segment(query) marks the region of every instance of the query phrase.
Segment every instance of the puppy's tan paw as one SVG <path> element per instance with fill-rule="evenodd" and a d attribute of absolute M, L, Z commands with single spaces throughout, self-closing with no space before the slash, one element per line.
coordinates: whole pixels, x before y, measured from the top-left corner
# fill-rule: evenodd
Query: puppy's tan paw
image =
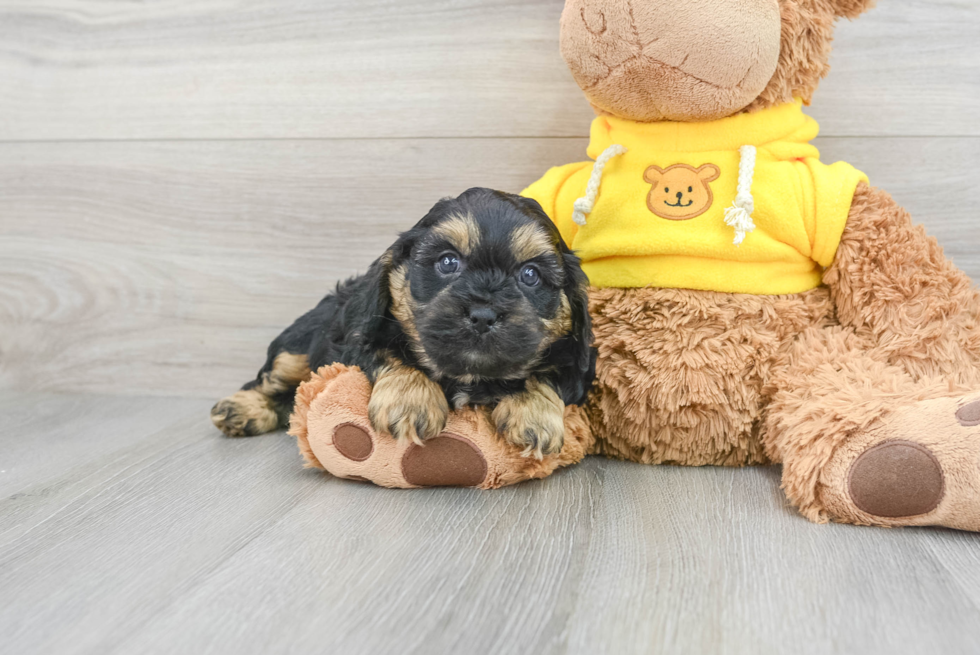
<path fill-rule="evenodd" d="M 418 444 L 437 436 L 445 429 L 449 412 L 449 406 L 442 388 L 419 370 L 403 366 L 394 366 L 383 370 L 377 377 L 368 406 L 369 420 L 377 433 L 400 439 L 408 439 Z"/>
<path fill-rule="evenodd" d="M 273 408 L 269 398 L 255 390 L 240 391 L 218 402 L 211 410 L 211 419 L 215 426 L 229 437 L 254 436 L 273 431 L 278 427 L 278 416 Z"/>
<path fill-rule="evenodd" d="M 564 442 L 565 427 L 564 422 L 564 404 L 555 390 L 548 385 L 529 379 L 526 392 L 509 396 L 500 401 L 494 410 L 492 416 L 498 431 L 507 442 L 524 449 L 522 455 L 527 458 L 533 455 L 536 459 L 543 459 L 544 455 L 552 455 L 560 452 Z"/>

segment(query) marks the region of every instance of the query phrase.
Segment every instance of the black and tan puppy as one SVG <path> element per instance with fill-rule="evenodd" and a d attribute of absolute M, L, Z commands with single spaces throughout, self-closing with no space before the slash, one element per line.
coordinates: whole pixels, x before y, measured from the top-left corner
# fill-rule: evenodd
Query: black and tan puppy
<path fill-rule="evenodd" d="M 450 408 L 471 404 L 492 407 L 492 417 L 503 438 L 537 457 L 558 452 L 562 447 L 564 405 L 583 403 L 595 373 L 585 274 L 536 201 L 479 187 L 440 202 L 414 228 L 403 234 L 365 274 L 341 284 L 313 310 L 299 319 L 270 345 L 267 361 L 256 379 L 215 406 L 211 415 L 216 426 L 230 436 L 257 435 L 287 425 L 296 387 L 319 367 L 336 362 L 359 366 L 374 383 L 368 418 L 378 433 L 421 442 L 443 431 Z"/>

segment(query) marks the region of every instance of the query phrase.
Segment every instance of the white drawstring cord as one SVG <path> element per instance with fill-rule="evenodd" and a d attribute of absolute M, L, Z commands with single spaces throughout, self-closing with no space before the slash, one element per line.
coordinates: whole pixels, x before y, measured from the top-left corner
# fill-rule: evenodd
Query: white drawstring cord
<path fill-rule="evenodd" d="M 617 143 L 608 148 L 596 159 L 590 179 L 587 186 L 586 196 L 578 199 L 574 204 L 573 221 L 580 226 L 586 225 L 586 216 L 593 211 L 598 194 L 604 169 L 610 159 L 627 153 L 629 149 Z"/>
<path fill-rule="evenodd" d="M 737 194 L 732 206 L 725 210 L 725 223 L 735 229 L 734 245 L 740 246 L 748 234 L 755 230 L 755 225 L 751 216 L 754 211 L 754 198 L 751 191 L 756 163 L 757 149 L 753 146 L 743 146 L 739 149 L 740 155 L 740 161 Z"/>

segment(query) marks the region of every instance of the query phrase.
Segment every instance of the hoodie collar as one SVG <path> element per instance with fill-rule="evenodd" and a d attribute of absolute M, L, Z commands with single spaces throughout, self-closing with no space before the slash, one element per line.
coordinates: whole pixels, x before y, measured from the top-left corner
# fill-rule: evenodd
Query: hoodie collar
<path fill-rule="evenodd" d="M 793 102 L 750 113 L 743 113 L 714 121 L 702 122 L 658 122 L 644 123 L 608 116 L 599 116 L 593 121 L 588 155 L 594 159 L 611 146 L 616 144 L 632 148 L 651 145 L 660 151 L 698 152 L 703 151 L 736 150 L 745 145 L 763 146 L 776 141 L 791 141 L 805 144 L 817 136 L 819 126 L 815 120 L 803 113 L 801 99 Z"/>

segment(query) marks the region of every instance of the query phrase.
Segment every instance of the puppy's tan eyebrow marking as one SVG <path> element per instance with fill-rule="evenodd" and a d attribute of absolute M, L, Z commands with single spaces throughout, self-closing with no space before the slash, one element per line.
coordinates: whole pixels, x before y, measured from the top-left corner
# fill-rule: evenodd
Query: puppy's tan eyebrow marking
<path fill-rule="evenodd" d="M 515 229 L 511 237 L 511 250 L 516 260 L 521 262 L 529 260 L 539 256 L 554 253 L 555 246 L 550 236 L 536 225 L 526 224 Z"/>
<path fill-rule="evenodd" d="M 457 249 L 461 255 L 468 256 L 479 246 L 480 238 L 480 230 L 475 220 L 469 215 L 464 216 L 456 214 L 438 224 L 432 230 L 434 234 L 444 238 Z"/>

